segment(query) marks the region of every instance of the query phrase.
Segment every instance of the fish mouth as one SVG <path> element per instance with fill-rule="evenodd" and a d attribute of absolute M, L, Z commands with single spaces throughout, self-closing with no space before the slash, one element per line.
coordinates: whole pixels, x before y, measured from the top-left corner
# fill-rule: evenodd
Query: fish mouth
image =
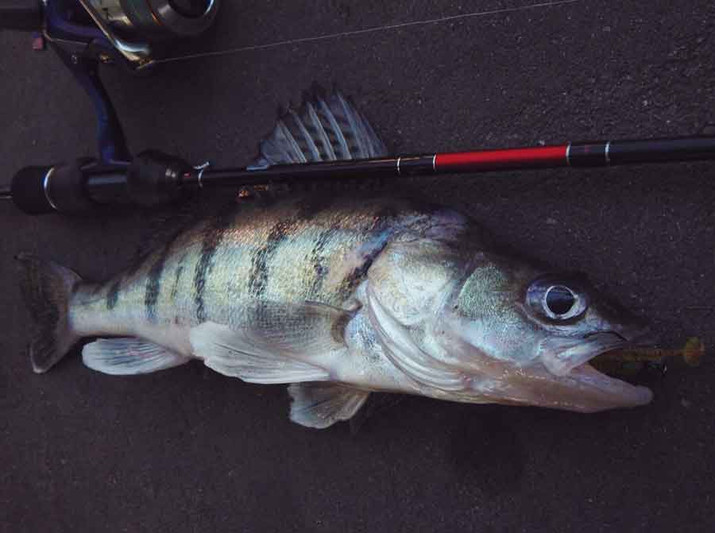
<path fill-rule="evenodd" d="M 447 363 L 458 367 L 470 377 L 470 387 L 464 394 L 451 396 L 454 400 L 475 403 L 497 403 L 515 405 L 528 405 L 586 413 L 646 405 L 652 400 L 653 394 L 649 388 L 629 383 L 601 372 L 589 363 L 600 355 L 627 348 L 654 345 L 654 339 L 645 328 L 627 328 L 621 327 L 616 331 L 603 331 L 579 337 L 547 336 L 538 341 L 528 352 L 528 359 L 519 361 L 518 356 L 507 359 L 498 359 L 489 356 L 488 351 L 471 342 L 465 334 L 466 329 L 461 323 L 456 322 L 457 327 L 451 324 L 444 328 L 443 345 L 450 347 L 449 354 L 460 354 Z"/>
<path fill-rule="evenodd" d="M 647 330 L 630 332 L 620 332 L 610 331 L 594 333 L 581 338 L 565 338 L 547 339 L 542 345 L 543 352 L 541 358 L 544 365 L 564 385 L 579 392 L 579 397 L 569 402 L 571 410 L 586 412 L 592 412 L 619 407 L 633 407 L 647 404 L 653 399 L 653 392 L 645 386 L 635 385 L 609 375 L 596 369 L 591 363 L 600 356 L 614 351 L 652 346 L 654 339 Z"/>

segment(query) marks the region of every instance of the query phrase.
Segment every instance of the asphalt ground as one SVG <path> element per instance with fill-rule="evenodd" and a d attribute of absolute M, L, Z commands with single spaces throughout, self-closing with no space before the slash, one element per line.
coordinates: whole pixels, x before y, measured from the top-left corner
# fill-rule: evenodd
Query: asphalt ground
<path fill-rule="evenodd" d="M 169 209 L 79 218 L 24 216 L 5 202 L 0 207 L 0 409 L 0 529 L 6 531 L 594 531 L 713 530 L 715 364 L 709 354 L 699 369 L 672 368 L 664 377 L 648 376 L 656 400 L 645 408 L 586 415 L 530 408 L 460 405 L 414 397 L 376 409 L 355 432 L 346 423 L 322 432 L 289 423 L 285 387 L 243 384 L 195 364 L 137 378 L 113 378 L 83 368 L 77 349 L 47 375 L 33 375 L 26 354 L 28 316 L 22 307 L 13 256 L 23 250 L 66 264 L 90 279 L 105 279 L 123 267 L 177 216 Z M 208 159 L 223 166 L 247 164 L 256 153 L 257 140 L 271 129 L 278 112 L 314 84 L 338 87 L 360 106 L 394 153 L 527 145 L 575 140 L 690 135 L 715 123 L 715 4 L 709 1 L 581 0 L 566 4 L 520 9 L 527 1 L 244 1 L 226 1 L 212 35 L 174 49 L 174 54 L 227 49 L 484 11 L 490 14 L 165 64 L 148 77 L 133 77 L 114 67 L 101 73 L 122 119 L 133 152 L 153 147 L 199 162 Z M 711 347 L 715 342 L 715 236 L 713 164 L 696 163 L 586 170 L 558 170 L 409 180 L 383 194 L 420 193 L 475 217 L 505 245 L 565 270 L 586 271 L 599 288 L 650 320 L 666 345 L 678 346 L 695 334 Z M 0 185 L 22 166 L 59 161 L 95 153 L 93 114 L 89 101 L 54 54 L 32 52 L 28 35 L 0 31 Z M 194 209 L 211 211 L 210 199 Z"/>

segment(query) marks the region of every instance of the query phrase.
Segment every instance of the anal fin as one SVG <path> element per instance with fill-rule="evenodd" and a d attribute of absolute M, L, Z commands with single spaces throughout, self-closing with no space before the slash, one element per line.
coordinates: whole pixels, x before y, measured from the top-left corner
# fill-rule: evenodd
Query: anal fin
<path fill-rule="evenodd" d="M 339 421 L 347 420 L 355 415 L 368 398 L 370 392 L 335 383 L 296 383 L 289 385 L 288 390 L 292 399 L 290 411 L 290 419 L 295 423 L 311 428 L 322 429 L 330 426 Z"/>
<path fill-rule="evenodd" d="M 161 346 L 136 338 L 129 337 L 127 338 L 118 338 L 100 339 L 84 346 L 82 353 L 83 364 L 92 369 L 109 375 L 132 375 L 149 373 L 185 364 L 191 359 L 175 353 Z"/>

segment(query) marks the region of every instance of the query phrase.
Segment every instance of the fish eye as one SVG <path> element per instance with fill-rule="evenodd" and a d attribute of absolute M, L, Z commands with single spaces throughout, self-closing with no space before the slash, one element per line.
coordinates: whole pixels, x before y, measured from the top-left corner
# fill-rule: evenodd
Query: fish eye
<path fill-rule="evenodd" d="M 587 299 L 584 293 L 563 283 L 548 278 L 535 280 L 528 289 L 527 298 L 528 302 L 534 311 L 552 321 L 564 321 L 576 318 L 583 314 L 587 308 Z"/>
<path fill-rule="evenodd" d="M 576 298 L 573 292 L 569 288 L 562 285 L 557 285 L 549 288 L 546 292 L 544 301 L 546 306 L 550 312 L 557 316 L 567 315 L 576 303 Z"/>

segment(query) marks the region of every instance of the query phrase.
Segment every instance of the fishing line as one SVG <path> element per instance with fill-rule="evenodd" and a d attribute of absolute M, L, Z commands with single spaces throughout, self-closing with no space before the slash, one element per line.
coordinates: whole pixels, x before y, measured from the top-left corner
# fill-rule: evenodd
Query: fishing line
<path fill-rule="evenodd" d="M 437 18 L 397 23 L 387 25 L 322 35 L 278 41 L 269 43 L 252 45 L 217 51 L 198 53 L 155 60 L 154 63 L 168 63 L 210 57 L 215 57 L 276 48 L 285 46 L 323 41 L 328 40 L 413 27 L 437 24 L 453 21 L 516 12 L 533 9 L 549 7 L 556 7 L 576 3 L 582 0 L 557 0 L 522 6 L 465 13 Z"/>

